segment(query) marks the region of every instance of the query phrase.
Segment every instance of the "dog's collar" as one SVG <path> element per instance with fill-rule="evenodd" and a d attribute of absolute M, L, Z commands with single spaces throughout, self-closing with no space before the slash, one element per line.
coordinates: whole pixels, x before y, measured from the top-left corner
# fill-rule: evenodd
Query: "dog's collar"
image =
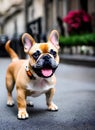
<path fill-rule="evenodd" d="M 25 69 L 27 74 L 30 79 L 35 80 L 36 78 L 34 76 L 31 72 L 28 66 L 26 66 Z"/>

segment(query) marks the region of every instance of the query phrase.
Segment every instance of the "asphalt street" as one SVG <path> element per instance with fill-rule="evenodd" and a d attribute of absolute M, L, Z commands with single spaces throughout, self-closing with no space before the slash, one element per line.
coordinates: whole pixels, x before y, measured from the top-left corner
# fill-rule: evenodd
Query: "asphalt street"
<path fill-rule="evenodd" d="M 7 99 L 7 96 L 5 82 L 5 77 L 6 69 L 8 65 L 11 61 L 9 58 L 0 58 L 0 130 L 95 130 L 95 68 L 86 67 L 80 66 L 68 65 L 64 64 L 60 64 L 56 72 L 57 82 L 56 89 L 56 93 L 54 97 L 54 101 L 57 106 L 58 104 L 59 110 L 60 111 L 55 112 L 51 112 L 47 111 L 47 108 L 44 95 L 40 95 L 42 96 L 36 98 L 32 98 L 33 104 L 34 102 L 34 107 L 27 107 L 27 110 L 30 116 L 29 119 L 25 120 L 18 120 L 17 117 L 17 109 L 16 94 L 16 90 L 14 90 L 13 95 L 15 102 L 15 106 L 13 107 L 7 107 L 6 103 Z"/>

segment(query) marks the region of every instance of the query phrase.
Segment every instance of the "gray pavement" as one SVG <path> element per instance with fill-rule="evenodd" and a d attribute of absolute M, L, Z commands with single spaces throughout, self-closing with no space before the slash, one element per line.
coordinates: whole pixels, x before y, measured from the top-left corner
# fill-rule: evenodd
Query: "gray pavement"
<path fill-rule="evenodd" d="M 0 130 L 95 130 L 95 68 L 79 66 L 60 64 L 58 69 L 56 73 L 57 78 L 56 93 L 54 97 L 54 101 L 58 106 L 60 111 L 56 112 L 51 112 L 47 111 L 47 109 L 45 101 L 45 96 L 43 95 L 39 97 L 35 98 L 32 98 L 33 104 L 34 102 L 34 106 L 33 108 L 29 107 L 27 109 L 30 116 L 30 118 L 26 120 L 18 120 L 17 117 L 17 111 L 16 94 L 16 90 L 14 90 L 13 95 L 15 102 L 15 106 L 10 108 L 6 106 L 7 95 L 5 85 L 5 77 L 6 69 L 9 63 L 10 63 L 10 59 L 8 58 L 0 58 L 0 89 L 1 87 L 0 94 Z"/>

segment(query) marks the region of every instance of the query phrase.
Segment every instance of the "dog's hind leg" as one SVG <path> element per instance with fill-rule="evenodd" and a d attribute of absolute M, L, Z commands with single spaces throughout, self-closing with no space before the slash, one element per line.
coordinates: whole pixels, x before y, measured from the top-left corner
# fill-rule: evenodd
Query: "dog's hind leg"
<path fill-rule="evenodd" d="M 27 101 L 27 106 L 32 107 L 34 107 L 34 105 L 32 101 L 31 102 L 31 97 L 27 97 L 26 103 Z"/>
<path fill-rule="evenodd" d="M 12 96 L 12 92 L 14 87 L 14 82 L 13 78 L 11 74 L 8 74 L 6 77 L 6 86 L 8 94 L 7 105 L 11 107 L 12 105 L 13 107 L 14 103 Z"/>

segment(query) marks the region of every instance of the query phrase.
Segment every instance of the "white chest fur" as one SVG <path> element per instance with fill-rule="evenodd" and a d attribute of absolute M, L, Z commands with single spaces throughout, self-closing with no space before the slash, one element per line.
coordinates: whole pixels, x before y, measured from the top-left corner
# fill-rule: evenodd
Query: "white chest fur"
<path fill-rule="evenodd" d="M 27 85 L 27 90 L 31 92 L 31 96 L 35 97 L 41 95 L 43 93 L 47 92 L 49 89 L 54 88 L 54 85 L 49 85 L 48 81 L 45 79 L 41 79 L 43 78 L 36 80 L 34 80 L 30 81 Z"/>

